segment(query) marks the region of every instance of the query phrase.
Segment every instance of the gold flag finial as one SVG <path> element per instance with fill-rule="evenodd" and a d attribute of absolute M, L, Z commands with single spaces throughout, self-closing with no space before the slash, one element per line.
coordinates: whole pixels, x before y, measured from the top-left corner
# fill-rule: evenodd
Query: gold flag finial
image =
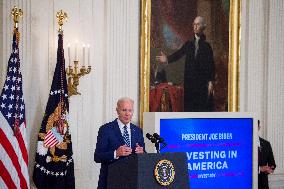
<path fill-rule="evenodd" d="M 63 21 L 66 20 L 67 22 L 68 15 L 67 17 L 67 13 L 62 11 L 63 10 L 61 10 L 57 12 L 56 16 L 58 20 L 59 28 L 59 32 L 60 32 L 64 31 L 62 29 Z"/>
<path fill-rule="evenodd" d="M 18 28 L 18 22 L 20 17 L 22 17 L 23 13 L 21 9 L 20 9 L 16 6 L 14 6 L 11 12 L 12 18 L 13 16 L 14 24 L 14 28 Z"/>

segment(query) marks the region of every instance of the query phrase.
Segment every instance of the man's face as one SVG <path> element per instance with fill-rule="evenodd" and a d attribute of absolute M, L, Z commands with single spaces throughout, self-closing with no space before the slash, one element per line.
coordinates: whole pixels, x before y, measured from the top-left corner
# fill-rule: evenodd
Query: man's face
<path fill-rule="evenodd" d="M 202 20 L 200 17 L 199 17 L 195 18 L 195 19 L 193 23 L 193 30 L 195 34 L 199 35 L 203 33 L 204 28 Z"/>
<path fill-rule="evenodd" d="M 120 103 L 116 109 L 118 116 L 119 120 L 124 124 L 126 124 L 130 122 L 132 118 L 133 114 L 133 105 L 131 101 L 124 101 L 120 102 Z"/>

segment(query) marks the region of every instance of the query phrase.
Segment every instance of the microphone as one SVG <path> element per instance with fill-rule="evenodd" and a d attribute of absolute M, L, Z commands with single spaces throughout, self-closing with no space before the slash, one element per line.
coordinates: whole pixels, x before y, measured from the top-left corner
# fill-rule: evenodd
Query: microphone
<path fill-rule="evenodd" d="M 153 137 L 158 141 L 156 142 L 162 144 L 160 148 L 160 150 L 166 147 L 167 145 L 163 138 L 162 137 L 161 138 L 159 134 L 155 133 L 154 132 Z"/>
<path fill-rule="evenodd" d="M 155 137 L 148 133 L 146 133 L 146 137 L 153 143 L 156 143 L 157 141 L 157 139 Z"/>
<path fill-rule="evenodd" d="M 159 152 L 160 154 L 160 149 L 163 149 L 167 145 L 162 137 L 161 137 L 156 133 L 155 133 L 152 135 L 148 133 L 146 133 L 146 137 L 153 143 L 154 143 L 158 154 Z M 161 148 L 159 144 L 163 144 L 161 146 Z"/>
<path fill-rule="evenodd" d="M 153 136 L 159 143 L 163 143 L 164 141 L 164 139 L 162 137 L 161 138 L 159 134 L 155 133 L 154 132 Z"/>

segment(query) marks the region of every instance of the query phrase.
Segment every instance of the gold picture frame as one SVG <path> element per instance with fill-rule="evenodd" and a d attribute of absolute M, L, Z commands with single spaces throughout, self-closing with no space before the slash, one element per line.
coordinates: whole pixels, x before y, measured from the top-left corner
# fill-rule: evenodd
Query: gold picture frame
<path fill-rule="evenodd" d="M 239 81 L 240 47 L 240 30 L 241 8 L 241 0 L 230 0 L 229 21 L 229 44 L 228 67 L 228 98 L 228 112 L 234 112 L 239 111 Z M 140 124 L 142 128 L 143 122 L 143 112 L 149 112 L 149 103 L 150 81 L 150 42 L 151 20 L 151 0 L 141 0 L 141 23 L 140 46 L 140 101 L 139 112 Z"/>

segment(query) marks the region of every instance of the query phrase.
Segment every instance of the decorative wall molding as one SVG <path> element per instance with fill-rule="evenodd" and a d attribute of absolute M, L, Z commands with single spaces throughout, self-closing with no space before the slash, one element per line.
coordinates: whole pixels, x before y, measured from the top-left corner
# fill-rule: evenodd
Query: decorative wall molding
<path fill-rule="evenodd" d="M 0 19 L 0 26 L 3 26 L 0 29 L 0 57 L 3 57 L 0 60 L 0 70 L 4 70 L 5 69 L 4 66 L 5 68 L 3 53 L 3 48 L 4 50 L 3 46 L 4 42 L 3 43 L 4 37 L 3 33 L 4 31 L 4 22 L 3 24 L 4 19 Z M 0 74 L 0 86 L 3 86 L 4 83 L 5 71 L 1 71 Z M 4 18 L 3 7 L 4 2 L 2 1 L 0 1 L 0 17 L 3 18 Z"/>
<path fill-rule="evenodd" d="M 106 59 L 106 100 L 106 106 L 105 119 L 110 120 L 116 117 L 115 107 L 117 99 L 124 96 L 129 96 L 135 101 L 136 109 L 138 104 L 138 93 L 139 65 L 138 61 L 139 39 L 139 2 L 131 0 L 123 0 L 119 1 L 113 0 L 108 0 L 106 10 L 106 49 L 107 54 Z M 137 112 L 134 116 L 134 121 L 138 122 L 138 111 L 134 111 Z"/>
<path fill-rule="evenodd" d="M 273 174 L 273 177 L 272 175 L 270 176 L 269 177 L 269 185 L 271 189 L 284 189 L 284 174 Z"/>
<path fill-rule="evenodd" d="M 284 98 L 283 94 L 284 90 L 284 77 L 283 79 L 284 68 L 283 64 L 284 60 L 284 37 L 281 33 L 284 31 L 283 16 L 284 2 L 280 0 L 253 0 L 251 1 L 243 1 L 242 12 L 242 25 L 241 58 L 241 76 L 240 80 L 241 86 L 240 106 L 241 111 L 257 112 L 256 113 L 262 124 L 260 135 L 269 140 L 272 146 L 277 167 L 274 174 L 270 175 L 270 182 L 271 188 L 283 188 L 284 184 L 283 185 L 284 164 L 283 160 L 284 154 L 283 149 L 284 141 L 283 137 L 284 131 L 282 127 L 284 120 L 283 116 L 284 114 Z"/>
<path fill-rule="evenodd" d="M 266 124 L 267 128 L 267 133 L 266 137 L 271 143 L 273 150 L 277 167 L 275 172 L 278 176 L 276 177 L 278 178 L 282 176 L 282 182 L 284 179 L 284 164 L 283 160 L 284 154 L 283 148 L 284 144 L 284 138 L 283 140 L 284 131 L 283 127 L 284 117 L 283 118 L 284 112 L 284 84 L 284 76 L 283 78 L 284 70 L 284 38 L 283 34 L 284 30 L 284 11 L 284 2 L 280 0 L 270 0 L 269 6 L 268 23 L 268 38 L 267 51 L 266 53 L 268 57 L 266 62 L 267 72 L 267 90 L 263 92 L 265 92 L 267 96 Z"/>

